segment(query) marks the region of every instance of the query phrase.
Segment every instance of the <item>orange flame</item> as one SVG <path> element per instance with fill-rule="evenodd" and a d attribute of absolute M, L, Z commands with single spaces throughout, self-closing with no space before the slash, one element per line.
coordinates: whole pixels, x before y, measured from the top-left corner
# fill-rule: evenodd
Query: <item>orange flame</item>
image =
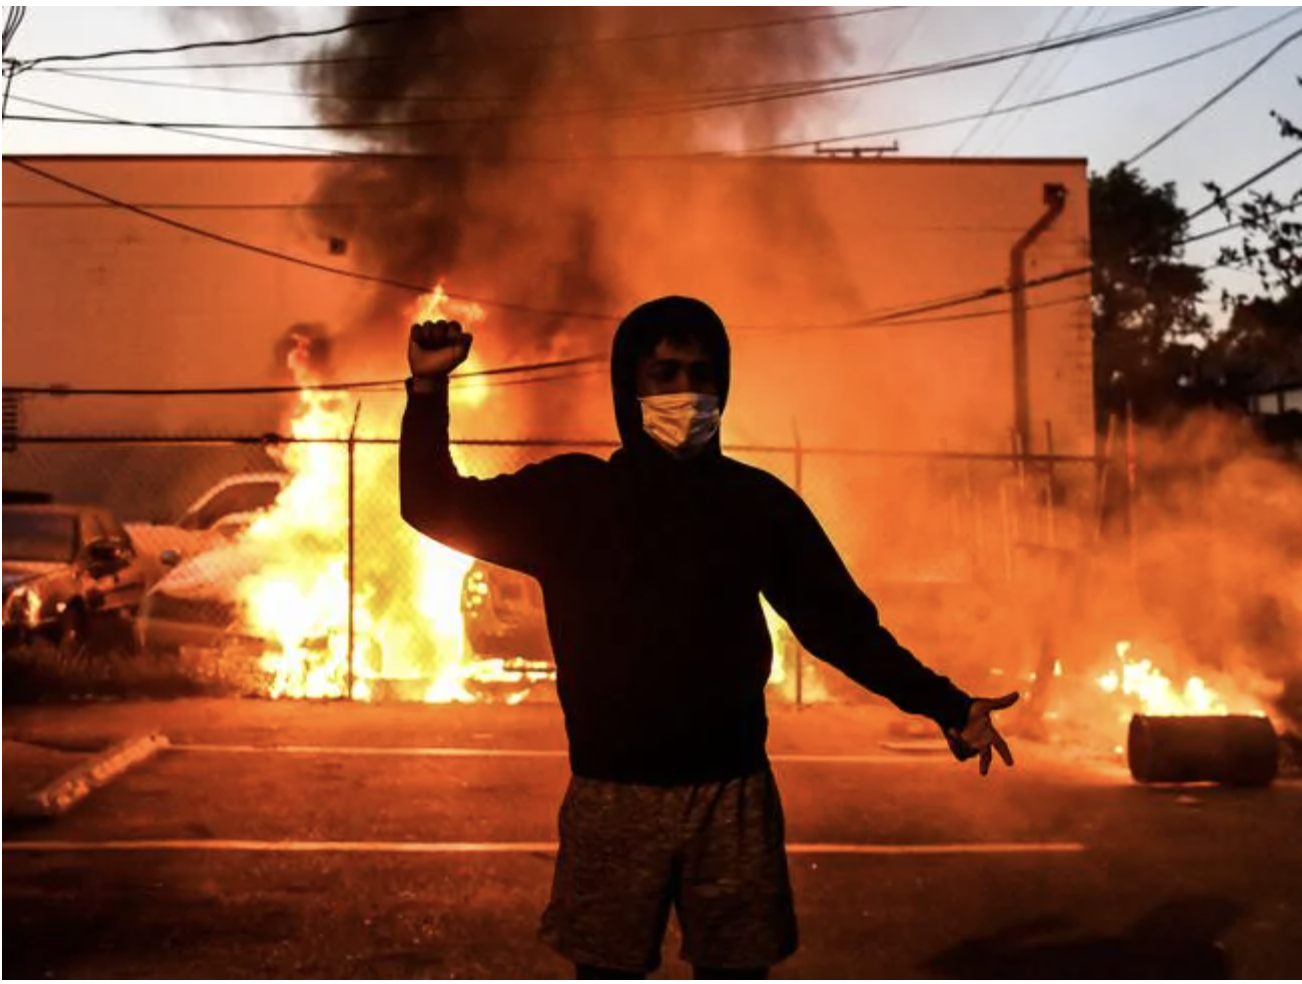
<path fill-rule="evenodd" d="M 307 360 L 306 340 L 299 340 L 288 362 L 301 389 L 283 462 L 292 477 L 271 510 L 253 523 L 243 537 L 269 560 L 241 583 L 239 593 L 253 631 L 278 643 L 264 664 L 273 676 L 268 692 L 274 697 L 336 697 L 349 695 L 349 467 L 353 467 L 353 521 L 359 534 L 354 540 L 352 697 L 369 700 L 379 679 L 426 681 L 426 701 L 470 701 L 464 681 L 474 670 L 466 645 L 460 605 L 463 580 L 474 559 L 417 534 L 399 520 L 395 453 L 393 448 L 359 447 L 350 464 L 347 442 L 360 410 L 349 398 L 319 389 Z M 441 286 L 424 300 L 417 315 L 420 320 L 453 317 L 472 324 L 483 318 L 478 308 L 451 305 Z M 484 395 L 469 387 L 457 391 L 460 399 L 472 403 Z"/>
<path fill-rule="evenodd" d="M 428 702 L 469 702 L 478 700 L 473 684 L 488 685 L 508 704 L 520 703 L 546 674 L 544 666 L 523 660 L 477 659 L 468 647 L 462 606 L 466 577 L 475 559 L 418 534 L 399 519 L 395 448 L 375 445 L 349 445 L 361 411 L 350 396 L 320 389 L 309 362 L 307 339 L 299 339 L 287 362 L 301 390 L 290 427 L 293 438 L 281 457 L 291 478 L 271 509 L 251 524 L 240 540 L 266 561 L 239 583 L 238 593 L 252 632 L 277 644 L 263 661 L 272 678 L 267 692 L 273 697 L 374 699 L 381 682 L 406 681 Z M 765 603 L 764 610 L 775 650 L 771 687 L 787 696 L 795 696 L 794 638 L 783 620 Z M 420 301 L 416 321 L 456 318 L 470 329 L 484 320 L 479 306 L 451 301 L 441 286 Z M 470 376 L 452 386 L 453 400 L 465 407 L 482 405 L 490 388 L 483 376 Z M 352 538 L 352 687 L 349 691 L 350 517 L 358 535 Z M 816 680 L 806 680 L 805 695 L 812 700 L 825 696 Z M 468 472 L 458 446 L 451 449 L 459 471 Z M 477 362 L 473 354 L 466 367 L 473 373 Z"/>
<path fill-rule="evenodd" d="M 1189 676 L 1182 686 L 1176 686 L 1150 659 L 1132 657 L 1132 643 L 1124 640 L 1116 643 L 1116 656 L 1120 665 L 1097 678 L 1097 684 L 1105 694 L 1119 694 L 1132 700 L 1140 714 L 1162 716 L 1203 715 L 1222 715 L 1231 713 L 1231 702 L 1199 676 Z M 1262 713 L 1251 699 L 1236 699 L 1235 703 L 1240 704 L 1242 713 Z M 1122 717 L 1129 717 L 1128 710 Z"/>

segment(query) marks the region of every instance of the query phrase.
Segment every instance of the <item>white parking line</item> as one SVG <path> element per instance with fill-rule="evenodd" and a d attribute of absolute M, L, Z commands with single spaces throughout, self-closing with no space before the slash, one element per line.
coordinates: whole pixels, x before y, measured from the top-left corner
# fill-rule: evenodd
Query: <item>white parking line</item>
<path fill-rule="evenodd" d="M 462 747 L 429 747 L 349 746 L 317 745 L 239 745 L 191 743 L 170 745 L 170 751 L 227 754 L 254 754 L 275 753 L 309 755 L 442 757 L 455 758 L 567 758 L 568 752 L 561 749 L 505 749 Z M 912 753 L 822 754 L 795 754 L 770 754 L 770 762 L 796 764 L 838 763 L 853 764 L 915 764 L 921 761 L 950 761 L 948 755 Z"/>
<path fill-rule="evenodd" d="M 192 840 L 4 841 L 4 852 L 39 854 L 90 852 L 165 852 L 360 853 L 419 854 L 522 854 L 555 853 L 558 845 L 553 842 L 401 842 L 323 841 Z M 789 854 L 830 856 L 843 855 L 912 855 L 917 856 L 995 854 L 1073 854 L 1087 851 L 1086 845 L 1078 842 L 960 842 L 956 843 L 912 844 L 863 843 L 859 844 L 805 843 L 788 844 Z"/>

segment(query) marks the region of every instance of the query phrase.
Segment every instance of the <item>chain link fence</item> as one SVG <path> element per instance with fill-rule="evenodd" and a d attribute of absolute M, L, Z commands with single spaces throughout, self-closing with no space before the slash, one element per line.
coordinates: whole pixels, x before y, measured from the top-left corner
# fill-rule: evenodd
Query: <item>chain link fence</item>
<path fill-rule="evenodd" d="M 265 693 L 292 696 L 520 701 L 548 696 L 553 673 L 540 588 L 532 580 L 459 554 L 415 535 L 399 518 L 396 440 L 369 436 L 293 439 L 263 436 L 124 437 L 23 434 L 4 453 L 5 501 L 41 499 L 106 506 L 125 524 L 143 563 L 145 590 L 136 621 L 137 644 L 156 651 L 214 650 L 227 659 L 252 659 L 262 670 Z M 1082 457 L 886 453 L 794 446 L 731 446 L 726 453 L 777 476 L 805 498 L 893 631 L 929 663 L 948 669 L 996 658 L 1009 665 L 1009 645 L 1034 662 L 1034 630 L 1028 636 L 1025 599 L 1069 558 L 1087 552 L 1126 514 L 1124 474 Z M 462 472 L 486 478 L 571 450 L 607 456 L 615 446 L 597 441 L 454 441 L 454 456 Z M 844 680 L 807 657 L 776 616 L 771 618 L 777 660 L 773 690 L 794 702 L 850 694 Z M 1002 656 L 973 643 L 981 638 L 1001 640 Z"/>

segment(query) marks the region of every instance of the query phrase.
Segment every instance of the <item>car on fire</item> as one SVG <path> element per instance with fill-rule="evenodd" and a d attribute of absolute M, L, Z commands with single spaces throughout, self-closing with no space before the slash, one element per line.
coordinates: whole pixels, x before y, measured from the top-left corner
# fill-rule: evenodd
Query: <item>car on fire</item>
<path fill-rule="evenodd" d="M 534 578 L 477 559 L 464 577 L 461 606 L 467 641 L 472 652 L 480 658 L 499 658 L 551 664 L 553 657 L 546 621 L 541 586 Z"/>
<path fill-rule="evenodd" d="M 140 553 L 128 531 L 109 509 L 93 505 L 7 502 L 3 507 L 3 623 L 5 648 L 44 637 L 64 650 L 76 651 L 87 645 L 97 648 L 131 645 L 132 621 L 151 581 L 161 573 L 161 563 Z"/>
<path fill-rule="evenodd" d="M 132 523 L 127 528 L 144 550 L 155 555 L 171 550 L 176 560 L 193 557 L 209 550 L 224 547 L 270 509 L 292 478 L 287 472 L 260 471 L 232 475 L 220 481 L 204 492 L 172 524 Z"/>
<path fill-rule="evenodd" d="M 238 588 L 243 579 L 256 573 L 264 564 L 263 556 L 249 544 L 229 544 L 207 550 L 181 562 L 145 594 L 135 625 L 137 640 L 141 650 L 170 654 L 186 648 L 222 650 L 232 647 L 247 646 L 261 651 L 270 645 L 247 626 L 239 601 Z"/>
<path fill-rule="evenodd" d="M 253 661 L 278 652 L 279 644 L 250 624 L 239 596 L 240 583 L 261 571 L 267 560 L 265 549 L 250 543 L 232 542 L 183 561 L 148 590 L 135 623 L 138 645 L 145 650 L 162 653 L 194 650 Z M 554 673 L 543 610 L 541 589 L 533 579 L 477 560 L 462 579 L 461 603 L 468 651 L 486 666 L 492 663 L 499 671 L 504 689 L 523 679 L 530 684 L 549 681 Z M 358 648 L 375 677 L 383 670 L 378 645 L 361 638 Z M 328 639 L 305 641 L 304 648 L 329 648 Z"/>

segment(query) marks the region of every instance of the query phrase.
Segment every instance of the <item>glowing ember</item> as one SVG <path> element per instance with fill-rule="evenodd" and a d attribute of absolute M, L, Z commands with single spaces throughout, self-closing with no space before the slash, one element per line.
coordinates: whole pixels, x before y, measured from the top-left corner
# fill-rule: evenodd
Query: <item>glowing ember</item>
<path fill-rule="evenodd" d="M 1098 686 L 1107 694 L 1119 694 L 1131 698 L 1137 703 L 1139 712 L 1148 715 L 1168 716 L 1187 715 L 1221 715 L 1230 713 L 1228 703 L 1200 677 L 1191 675 L 1180 689 L 1147 658 L 1140 659 L 1131 657 L 1131 642 L 1121 641 L 1116 644 L 1116 654 L 1120 667 L 1109 671 L 1097 679 Z"/>

